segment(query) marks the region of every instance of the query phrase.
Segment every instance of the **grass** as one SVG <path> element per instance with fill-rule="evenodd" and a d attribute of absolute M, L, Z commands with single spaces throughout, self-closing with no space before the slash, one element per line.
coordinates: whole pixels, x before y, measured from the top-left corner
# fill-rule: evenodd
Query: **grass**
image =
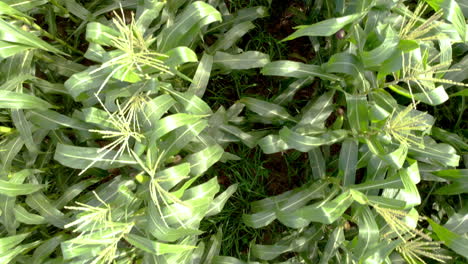
<path fill-rule="evenodd" d="M 243 224 L 242 219 L 242 213 L 248 213 L 250 202 L 268 197 L 265 183 L 267 182 L 269 175 L 269 171 L 264 166 L 265 162 L 262 152 L 257 149 L 250 149 L 244 146 L 240 146 L 237 148 L 230 148 L 230 152 L 239 156 L 242 160 L 224 163 L 219 163 L 211 169 L 210 177 L 217 175 L 221 184 L 227 186 L 234 183 L 239 183 L 237 191 L 228 201 L 221 213 L 208 219 L 202 223 L 201 230 L 210 230 L 215 233 L 217 227 L 223 226 L 223 245 L 221 255 L 242 257 L 246 256 L 250 242 L 261 238 L 262 230 L 250 228 Z"/>

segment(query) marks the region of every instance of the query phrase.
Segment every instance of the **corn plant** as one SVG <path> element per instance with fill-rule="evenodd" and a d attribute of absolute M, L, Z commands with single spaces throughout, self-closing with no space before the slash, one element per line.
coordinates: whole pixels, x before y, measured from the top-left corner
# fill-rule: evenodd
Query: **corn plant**
<path fill-rule="evenodd" d="M 293 78 L 289 86 L 271 100 L 249 97 L 242 98 L 237 105 L 248 109 L 245 130 L 253 123 L 263 124 L 265 136 L 256 142 L 266 154 L 295 150 L 307 153 L 310 164 L 310 183 L 296 189 L 251 203 L 251 212 L 243 216 L 246 226 L 261 228 L 277 221 L 291 230 L 284 235 L 277 235 L 277 242 L 271 245 L 257 244 L 254 240 L 250 250 L 251 262 L 256 260 L 273 263 L 443 263 L 453 261 L 467 261 L 465 229 L 459 233 L 453 228 L 454 223 L 463 223 L 452 218 L 443 226 L 445 215 L 421 215 L 417 208 L 426 202 L 417 188 L 426 182 L 442 181 L 450 184 L 436 190 L 436 194 L 461 194 L 466 169 L 459 168 L 462 155 L 466 166 L 466 144 L 461 137 L 436 127 L 434 117 L 421 109 L 441 105 L 449 99 L 466 93 L 465 75 L 456 72 L 464 72 L 463 63 L 452 65 L 452 44 L 466 42 L 466 23 L 462 10 L 456 1 L 421 1 L 415 6 L 406 5 L 403 1 L 328 1 L 328 13 L 337 15 L 314 24 L 301 26 L 283 42 L 308 36 L 318 55 L 310 64 L 286 60 L 270 62 L 262 68 L 263 75 Z M 318 96 L 299 109 L 293 100 L 295 93 L 313 82 L 318 83 Z M 230 257 L 218 257 L 220 262 L 235 263 Z M 257 132 L 245 132 L 251 136 Z"/>
<path fill-rule="evenodd" d="M 299 21 L 318 21 L 310 25 L 299 26 L 283 43 L 301 38 L 310 41 L 316 56 L 307 63 L 285 60 L 271 62 L 268 54 L 243 48 L 240 39 L 256 26 L 252 22 L 268 15 L 267 7 L 255 6 L 230 12 L 234 1 L 154 0 L 115 1 L 111 0 L 0 0 L 0 263 L 225 263 L 465 263 L 468 257 L 466 215 L 467 144 L 457 129 L 442 129 L 437 113 L 449 105 L 457 127 L 463 127 L 465 106 L 467 66 L 466 1 L 444 0 L 407 1 L 391 0 L 315 1 L 309 14 L 301 14 Z M 224 234 L 231 232 L 229 225 L 217 226 L 212 230 L 205 230 L 202 223 L 211 222 L 241 185 L 235 183 L 222 189 L 212 168 L 219 162 L 234 162 L 240 158 L 224 149 L 234 143 L 261 148 L 264 153 L 301 152 L 308 157 L 307 183 L 300 187 L 253 202 L 242 216 L 245 230 L 281 225 L 284 232 L 273 234 L 273 243 L 253 240 L 245 261 L 233 256 L 220 256 Z M 254 76 L 256 67 L 265 75 L 289 84 L 270 100 L 253 96 L 242 98 L 234 104 L 213 109 L 203 98 L 213 77 L 241 71 Z M 306 102 L 295 100 L 299 90 L 312 84 L 317 88 Z"/>
<path fill-rule="evenodd" d="M 269 62 L 269 55 L 254 51 L 242 51 L 235 43 L 253 26 L 252 20 L 268 15 L 263 7 L 251 8 L 230 14 L 223 3 L 196 1 L 94 1 L 84 5 L 77 1 L 27 1 L 0 1 L 0 66 L 1 70 L 0 107 L 1 133 L 0 210 L 0 263 L 209 263 L 213 249 L 198 238 L 205 231 L 199 229 L 201 220 L 218 213 L 236 189 L 235 183 L 221 193 L 216 177 L 208 179 L 203 174 L 216 162 L 238 158 L 224 151 L 227 141 L 217 125 L 236 121 L 238 113 L 233 109 L 226 111 L 222 108 L 216 113 L 201 99 L 211 74 L 226 74 L 233 70 L 259 68 Z M 59 33 L 56 22 L 58 18 L 67 19 L 77 27 L 71 32 Z M 34 21 L 33 16 L 39 14 L 46 18 L 47 31 Z M 73 39 L 87 42 L 85 47 L 72 43 Z M 210 45 L 204 42 L 207 37 L 216 40 Z"/>

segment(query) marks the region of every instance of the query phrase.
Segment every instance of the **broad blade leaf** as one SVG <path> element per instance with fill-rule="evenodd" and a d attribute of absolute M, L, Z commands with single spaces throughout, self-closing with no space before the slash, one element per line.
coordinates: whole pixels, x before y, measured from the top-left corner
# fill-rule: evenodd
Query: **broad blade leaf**
<path fill-rule="evenodd" d="M 319 22 L 315 24 L 306 26 L 306 25 L 296 27 L 297 31 L 292 34 L 281 41 L 288 41 L 303 36 L 330 36 L 334 34 L 345 26 L 349 24 L 362 18 L 365 13 L 357 13 L 359 14 L 354 14 L 342 17 L 335 18 L 329 19 Z"/>
<path fill-rule="evenodd" d="M 283 60 L 267 63 L 262 69 L 262 74 L 272 76 L 279 76 L 300 78 L 317 77 L 325 80 L 329 80 L 336 81 L 341 79 L 338 76 L 331 74 L 325 72 L 320 66 L 307 64 L 302 63 L 298 62 Z"/>
<path fill-rule="evenodd" d="M 138 163 L 128 155 L 124 154 L 116 157 L 116 151 L 101 151 L 97 148 L 93 148 L 73 146 L 63 144 L 59 143 L 55 152 L 54 159 L 61 163 L 62 165 L 77 169 L 86 169 L 90 167 L 95 167 L 103 169 L 107 169 L 120 167 L 126 165 L 135 165 Z"/>
<path fill-rule="evenodd" d="M 45 109 L 52 108 L 52 105 L 45 101 L 35 96 L 22 93 L 13 92 L 2 90 L 0 90 L 0 108 L 21 109 Z"/>

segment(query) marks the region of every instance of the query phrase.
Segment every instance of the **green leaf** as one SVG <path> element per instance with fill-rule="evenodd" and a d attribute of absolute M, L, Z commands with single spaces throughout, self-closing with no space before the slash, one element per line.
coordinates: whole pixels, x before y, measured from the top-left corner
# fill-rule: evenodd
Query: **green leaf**
<path fill-rule="evenodd" d="M 325 122 L 332 112 L 334 108 L 333 104 L 334 90 L 325 93 L 315 100 L 314 102 L 307 105 L 302 109 L 301 118 L 298 124 L 301 125 L 309 125 L 313 126 L 324 127 Z"/>
<path fill-rule="evenodd" d="M 439 164 L 442 166 L 449 166 L 458 167 L 460 160 L 460 156 L 455 153 L 457 153 L 455 149 L 449 145 L 442 143 L 438 144 L 430 143 L 426 143 L 424 147 L 425 148 L 413 147 L 409 149 L 409 155 L 414 158 L 418 160 L 432 164 Z"/>
<path fill-rule="evenodd" d="M 380 196 L 378 196 L 368 195 L 367 198 L 368 199 L 370 204 L 388 208 L 393 209 L 402 210 L 405 208 L 406 204 L 404 201 L 398 200 L 392 198 L 388 198 Z"/>
<path fill-rule="evenodd" d="M 56 94 L 68 94 L 68 93 L 65 88 L 63 83 L 52 83 L 42 79 L 36 78 L 34 78 L 30 81 L 39 88 L 45 93 Z"/>
<path fill-rule="evenodd" d="M 445 186 L 443 186 L 437 189 L 434 193 L 434 194 L 443 195 L 459 195 L 464 193 L 468 193 L 468 182 L 464 181 L 453 181 L 453 182 Z"/>
<path fill-rule="evenodd" d="M 21 109 L 43 109 L 52 108 L 53 106 L 47 102 L 35 96 L 27 94 L 2 90 L 0 90 L 0 108 Z"/>
<path fill-rule="evenodd" d="M 152 142 L 157 140 L 165 135 L 171 131 L 182 126 L 192 124 L 198 121 L 202 117 L 183 113 L 179 113 L 181 114 L 176 114 L 168 116 L 158 121 L 154 124 L 155 130 L 151 133 L 151 137 L 150 141 Z"/>
<path fill-rule="evenodd" d="M 15 205 L 16 197 L 11 197 L 4 195 L 0 195 L 0 205 L 1 211 L 0 220 L 5 228 L 9 233 L 14 233 L 17 228 L 17 224 L 15 220 L 14 209 Z M 19 184 L 23 183 L 26 178 L 32 176 L 35 172 L 34 170 L 27 169 L 14 173 L 12 173 L 9 181 L 12 183 Z"/>
<path fill-rule="evenodd" d="M 467 259 L 468 259 L 468 239 L 464 237 L 459 235 L 438 224 L 431 219 L 427 219 L 427 220 L 438 237 L 446 246 Z"/>
<path fill-rule="evenodd" d="M 366 68 L 375 67 L 379 66 L 392 55 L 398 46 L 399 42 L 399 39 L 396 32 L 390 27 L 386 27 L 384 34 L 384 38 L 381 45 L 372 50 L 368 51 L 362 51 L 360 54 L 363 63 Z"/>
<path fill-rule="evenodd" d="M 197 35 L 202 27 L 211 23 L 222 20 L 221 15 L 215 8 L 208 4 L 200 1 L 196 1 L 191 4 L 178 16 L 173 24 L 167 28 L 164 29 L 159 36 L 158 41 L 158 47 L 161 52 L 165 52 L 173 48 L 180 46 L 186 46 L 190 44 Z"/>
<path fill-rule="evenodd" d="M 258 143 L 259 146 L 265 154 L 270 154 L 274 153 L 281 152 L 290 148 L 278 135 L 269 135 L 259 140 Z"/>
<path fill-rule="evenodd" d="M 238 40 L 250 30 L 256 27 L 254 25 L 251 21 L 246 21 L 238 24 L 235 24 L 232 28 L 221 36 L 214 44 L 210 46 L 208 50 L 211 52 L 220 51 L 225 51 L 232 47 Z"/>
<path fill-rule="evenodd" d="M 321 258 L 319 264 L 325 264 L 329 263 L 332 258 L 335 254 L 337 250 L 345 240 L 343 229 L 343 227 L 337 227 L 339 228 L 335 228 L 335 229 L 330 236 L 325 247 L 323 256 Z"/>
<path fill-rule="evenodd" d="M 191 169 L 190 174 L 194 176 L 198 176 L 202 174 L 216 162 L 220 159 L 224 151 L 219 145 L 213 145 L 202 150 L 196 153 L 187 156 L 184 160 L 191 164 Z"/>
<path fill-rule="evenodd" d="M 8 4 L 12 8 L 14 8 L 24 12 L 28 11 L 32 9 L 40 6 L 48 2 L 46 1 L 48 0 L 25 0 L 21 1 L 11 0 L 1 0 L 4 2 Z"/>
<path fill-rule="evenodd" d="M 56 249 L 60 244 L 62 242 L 66 239 L 64 235 L 57 235 L 53 237 L 44 242 L 38 247 L 34 250 L 32 261 L 33 264 L 42 263 L 52 254 L 53 254 Z"/>
<path fill-rule="evenodd" d="M 208 248 L 208 249 L 207 253 L 206 250 L 202 250 L 200 255 L 204 256 L 200 256 L 201 262 L 199 263 L 212 263 L 214 257 L 218 256 L 220 252 L 221 248 L 223 232 L 222 234 L 222 228 L 219 228 L 217 233 L 211 236 L 210 239 L 209 243 L 206 248 Z M 197 248 L 200 249 L 200 247 Z"/>
<path fill-rule="evenodd" d="M 326 133 L 319 137 L 304 136 L 292 131 L 286 127 L 283 127 L 279 132 L 280 138 L 289 146 L 302 152 L 307 152 L 311 150 L 316 147 L 323 145 L 329 145 L 337 142 L 343 140 L 347 136 L 348 132 L 344 130 L 338 130 L 330 131 Z"/>
<path fill-rule="evenodd" d="M 40 192 L 35 193 L 27 196 L 26 201 L 29 206 L 35 210 L 43 217 L 44 217 L 47 222 L 61 229 L 63 229 L 65 225 L 69 222 L 69 219 L 60 211 L 54 207 L 46 196 Z"/>
<path fill-rule="evenodd" d="M 145 32 L 150 26 L 150 25 L 153 21 L 155 19 L 159 16 L 161 11 L 166 4 L 165 2 L 153 1 L 144 1 L 144 4 L 138 4 L 137 6 L 136 19 L 136 26 L 139 30 L 141 32 Z"/>
<path fill-rule="evenodd" d="M 39 241 L 35 241 L 35 242 L 24 244 L 19 245 L 11 250 L 0 255 L 0 262 L 3 263 L 11 263 L 18 255 L 25 254 L 23 253 L 30 250 L 33 248 L 38 246 L 41 242 Z"/>
<path fill-rule="evenodd" d="M 400 144 L 398 148 L 390 153 L 387 154 L 380 157 L 384 160 L 391 166 L 397 169 L 403 168 L 402 167 L 406 159 L 408 151 L 408 147 L 404 144 Z"/>
<path fill-rule="evenodd" d="M 53 203 L 53 206 L 58 209 L 61 209 L 74 199 L 76 197 L 79 195 L 90 186 L 98 182 L 98 180 L 94 179 L 91 179 L 87 180 L 83 180 L 67 188 L 64 192 L 62 196 Z"/>
<path fill-rule="evenodd" d="M 71 1 L 66 1 L 65 4 L 66 10 L 72 14 L 83 20 L 87 20 L 89 16 L 92 16 L 92 14 L 85 8 L 80 4 L 75 1 L 77 0 L 69 0 Z"/>
<path fill-rule="evenodd" d="M 168 66 L 174 68 L 183 64 L 191 62 L 197 62 L 198 60 L 197 56 L 194 51 L 189 48 L 185 47 L 176 47 L 166 52 L 166 55 L 169 56 L 168 59 L 164 60 L 164 63 Z"/>
<path fill-rule="evenodd" d="M 245 262 L 236 258 L 232 257 L 222 256 L 215 256 L 212 261 L 211 264 L 260 264 L 260 262 Z"/>
<path fill-rule="evenodd" d="M 353 251 L 358 259 L 363 259 L 363 256 L 379 243 L 379 234 L 380 236 L 379 228 L 375 220 L 375 217 L 371 211 L 368 206 L 360 206 L 359 208 L 358 223 L 359 231 L 357 243 L 353 250 Z"/>
<path fill-rule="evenodd" d="M 187 93 L 192 94 L 194 94 L 199 97 L 202 98 L 206 90 L 209 80 L 213 64 L 213 56 L 210 55 L 206 53 L 204 53 L 198 65 L 198 67 L 193 78 L 193 82 L 191 83 Z"/>
<path fill-rule="evenodd" d="M 114 45 L 113 44 L 113 39 L 119 37 L 120 33 L 115 30 L 109 27 L 97 22 L 91 22 L 87 24 L 86 35 L 86 40 L 93 43 L 101 45 L 110 46 Z"/>
<path fill-rule="evenodd" d="M 419 93 L 412 93 L 409 91 L 400 86 L 396 85 L 390 85 L 389 88 L 395 92 L 408 98 L 413 98 L 418 101 L 420 101 L 427 104 L 435 106 L 443 103 L 449 99 L 449 97 L 445 90 L 443 86 L 439 86 L 434 89 L 427 91 L 426 91 Z"/>
<path fill-rule="evenodd" d="M 394 240 L 390 242 L 384 241 L 383 241 L 374 247 L 368 250 L 364 256 L 362 258 L 362 263 L 365 264 L 384 263 L 385 261 L 392 251 L 394 251 L 397 246 L 403 242 L 399 238 L 398 240 Z"/>
<path fill-rule="evenodd" d="M 268 16 L 268 11 L 267 7 L 261 6 L 257 6 L 253 7 L 243 8 L 239 10 L 234 14 L 231 16 L 226 16 L 225 20 L 221 23 L 210 28 L 209 32 L 213 31 L 220 30 L 224 32 L 226 28 L 230 27 L 231 25 L 235 25 L 243 23 L 248 21 L 252 21 L 256 19 L 261 18 Z"/>
<path fill-rule="evenodd" d="M 22 45 L 40 49 L 51 52 L 61 54 L 65 54 L 52 46 L 35 35 L 29 32 L 20 29 L 13 24 L 9 23 L 4 20 L 0 18 L 0 40 L 5 42 L 16 43 Z"/>
<path fill-rule="evenodd" d="M 23 223 L 31 225 L 39 225 L 47 223 L 47 222 L 44 217 L 43 217 L 39 215 L 30 213 L 23 207 L 17 204 L 14 209 L 14 215 L 17 221 Z"/>
<path fill-rule="evenodd" d="M 269 224 L 277 218 L 276 214 L 287 214 L 288 212 L 292 212 L 306 205 L 310 200 L 323 197 L 324 190 L 329 184 L 319 181 L 305 187 L 286 192 L 276 196 L 266 198 L 252 203 L 252 211 L 256 212 L 253 214 L 244 214 L 242 217 L 246 225 L 255 228 L 263 227 Z"/>
<path fill-rule="evenodd" d="M 272 102 L 276 104 L 282 105 L 290 102 L 294 99 L 293 98 L 297 91 L 307 85 L 309 85 L 313 82 L 314 78 L 312 77 L 306 77 L 308 78 L 299 79 L 290 84 L 287 89 L 283 91 L 283 92 L 274 98 Z"/>
<path fill-rule="evenodd" d="M 399 189 L 404 187 L 402 180 L 399 176 L 395 176 L 397 177 L 391 177 L 384 180 L 371 180 L 355 185 L 348 186 L 351 188 L 355 190 L 363 191 L 368 190 L 392 188 L 396 188 Z"/>
<path fill-rule="evenodd" d="M 207 217 L 218 214 L 222 211 L 222 209 L 227 201 L 237 189 L 238 188 L 238 184 L 237 183 L 228 187 L 224 192 L 219 195 L 212 201 L 208 210 L 205 216 Z"/>
<path fill-rule="evenodd" d="M 295 119 L 288 113 L 286 109 L 279 105 L 260 100 L 253 98 L 245 97 L 240 100 L 241 104 L 242 103 L 251 111 L 255 112 L 255 113 L 264 118 L 270 119 L 272 121 L 288 121 L 295 122 Z"/>
<path fill-rule="evenodd" d="M 413 40 L 399 40 L 398 47 L 401 51 L 405 52 L 409 52 L 415 49 L 419 48 L 419 44 L 417 41 Z"/>
<path fill-rule="evenodd" d="M 91 60 L 97 62 L 104 63 L 106 59 L 106 51 L 101 45 L 94 43 L 90 43 L 86 52 L 83 56 L 89 60 Z"/>
<path fill-rule="evenodd" d="M 82 72 L 74 74 L 64 83 L 65 87 L 68 91 L 70 95 L 72 95 L 74 99 L 78 99 L 81 94 L 89 91 L 90 90 L 97 90 L 104 82 L 108 78 L 110 73 L 108 69 L 102 69 L 98 70 L 97 66 L 92 66 Z"/>
<path fill-rule="evenodd" d="M 276 212 L 277 217 L 280 222 L 289 227 L 294 228 L 301 228 L 307 226 L 311 222 L 317 222 L 325 224 L 330 224 L 334 222 L 343 215 L 343 214 L 354 201 L 352 196 L 348 190 L 331 201 L 325 202 L 320 202 L 307 206 L 301 208 L 295 211 L 291 212 Z"/>
<path fill-rule="evenodd" d="M 95 167 L 103 169 L 107 169 L 121 167 L 127 165 L 135 165 L 138 163 L 128 155 L 124 154 L 116 158 L 116 151 L 101 151 L 97 148 L 82 147 L 67 145 L 59 143 L 57 146 L 54 157 L 58 162 L 65 166 L 77 169 L 86 169 L 90 167 Z"/>
<path fill-rule="evenodd" d="M 87 67 L 83 65 L 61 57 L 57 56 L 46 55 L 44 59 L 43 60 L 48 63 L 46 64 L 47 68 L 54 72 L 55 72 L 60 75 L 68 77 L 72 76 L 72 75 L 80 72 L 86 70 Z"/>
<path fill-rule="evenodd" d="M 461 150 L 468 150 L 468 144 L 463 138 L 456 134 L 437 127 L 432 127 L 431 132 L 432 132 L 432 136 L 438 140 L 451 145 L 455 148 Z"/>
<path fill-rule="evenodd" d="M 88 123 L 91 123 L 97 125 L 101 128 L 105 129 L 109 129 L 109 128 L 117 130 L 117 127 L 111 122 L 112 120 L 108 112 L 105 111 L 97 108 L 91 107 L 92 108 L 87 108 L 81 109 L 82 113 L 82 115 L 78 115 L 79 117 Z"/>
<path fill-rule="evenodd" d="M 183 106 L 185 111 L 192 114 L 197 115 L 210 115 L 213 113 L 209 105 L 199 97 L 195 95 L 193 95 L 189 93 L 179 93 L 174 91 L 170 93 L 172 94 L 172 95 L 176 100 L 178 102 Z"/>
<path fill-rule="evenodd" d="M 362 76 L 363 66 L 362 64 L 355 55 L 345 52 L 337 53 L 332 55 L 326 65 L 326 71 L 332 73 L 341 73 L 346 74 L 352 76 L 360 76 L 360 78 L 365 78 Z"/>
<path fill-rule="evenodd" d="M 462 209 L 457 213 L 453 214 L 449 219 L 444 226 L 444 227 L 457 234 L 463 234 L 468 232 L 468 214 L 466 214 L 466 210 Z"/>
<path fill-rule="evenodd" d="M 248 226 L 254 228 L 260 228 L 268 225 L 273 222 L 276 218 L 275 214 L 271 212 L 262 211 L 262 212 L 251 214 L 244 214 L 242 217 L 244 223 Z"/>
<path fill-rule="evenodd" d="M 248 51 L 238 54 L 234 55 L 219 51 L 214 54 L 213 63 L 214 65 L 219 67 L 225 70 L 242 70 L 256 68 L 260 68 L 266 65 L 270 62 L 269 55 L 260 52 L 254 51 Z"/>
<path fill-rule="evenodd" d="M 24 52 L 28 50 L 33 49 L 33 47 L 23 45 L 19 44 L 2 41 L 0 41 L 0 60 L 2 60 L 15 55 L 16 54 Z"/>
<path fill-rule="evenodd" d="M 424 93 L 417 93 L 413 94 L 415 100 L 420 101 L 433 106 L 442 104 L 442 103 L 446 102 L 449 98 L 443 86 L 440 86 L 432 90 L 428 91 Z"/>
<path fill-rule="evenodd" d="M 443 17 L 452 23 L 458 33 L 463 41 L 466 41 L 466 23 L 465 18 L 461 9 L 457 2 L 454 0 L 424 0 L 436 11 L 443 9 Z"/>
<path fill-rule="evenodd" d="M 363 17 L 364 13 L 359 13 L 357 14 L 353 14 L 341 17 L 329 19 L 310 25 L 306 26 L 306 25 L 296 27 L 297 31 L 292 34 L 281 41 L 288 41 L 303 36 L 330 36 L 334 34 L 341 29 L 347 25 L 356 21 Z"/>
<path fill-rule="evenodd" d="M 11 110 L 11 116 L 13 123 L 20 134 L 20 136 L 25 144 L 29 151 L 33 153 L 37 153 L 38 149 L 36 143 L 33 138 L 32 131 L 32 127 L 31 123 L 26 120 L 26 118 L 22 110 Z"/>
<path fill-rule="evenodd" d="M 33 193 L 39 190 L 45 186 L 38 184 L 25 184 L 13 183 L 8 181 L 0 180 L 0 194 L 7 195 L 7 196 L 14 197 L 20 195 L 25 195 Z"/>
<path fill-rule="evenodd" d="M 415 184 L 419 183 L 420 179 L 418 164 L 419 163 L 415 162 L 407 168 L 403 169 L 399 171 L 399 175 L 403 183 L 404 187 L 398 194 L 395 198 L 406 202 L 406 210 L 420 204 L 421 202 L 421 198 L 418 190 Z"/>
<path fill-rule="evenodd" d="M 31 234 L 29 233 L 22 233 L 24 234 L 20 234 L 12 236 L 4 237 L 0 238 L 0 255 L 2 255 L 12 249 L 19 244 L 27 237 Z"/>
<path fill-rule="evenodd" d="M 453 71 L 447 72 L 444 76 L 445 79 L 451 80 L 455 82 L 462 82 L 466 79 L 468 78 L 468 55 L 465 55 L 458 63 L 451 65 L 450 69 Z M 456 84 L 450 83 L 446 84 L 445 83 L 443 87 L 448 88 L 455 85 Z"/>
<path fill-rule="evenodd" d="M 155 178 L 160 181 L 159 185 L 165 189 L 165 190 L 169 190 L 178 184 L 178 183 L 187 178 L 190 172 L 190 164 L 188 163 L 182 163 L 168 168 L 167 168 L 156 173 Z"/>
<path fill-rule="evenodd" d="M 322 179 L 326 177 L 326 165 L 324 157 L 320 148 L 316 147 L 311 149 L 308 153 L 309 163 L 312 170 L 312 173 L 314 177 L 314 179 Z"/>
<path fill-rule="evenodd" d="M 451 96 L 449 97 L 461 96 L 465 97 L 468 96 L 468 89 L 464 89 L 460 91 L 449 95 Z"/>
<path fill-rule="evenodd" d="M 155 237 L 159 240 L 170 242 L 176 241 L 176 240 L 189 235 L 198 235 L 203 232 L 196 229 L 182 228 L 172 228 L 167 225 L 162 219 L 162 217 L 155 205 L 151 203 L 147 208 L 147 212 L 149 232 Z"/>
<path fill-rule="evenodd" d="M 287 252 L 291 246 L 287 245 L 262 245 L 256 244 L 252 246 L 251 250 L 251 254 L 258 258 L 262 260 L 272 260 L 274 259 L 283 253 Z"/>
<path fill-rule="evenodd" d="M 31 110 L 27 112 L 30 121 L 40 127 L 47 129 L 57 129 L 61 127 L 67 127 L 79 130 L 87 131 L 94 128 L 93 126 L 75 119 L 58 113 L 54 111 L 48 110 Z"/>
<path fill-rule="evenodd" d="M 433 174 L 440 177 L 450 180 L 467 180 L 468 182 L 468 169 L 449 169 L 445 170 L 441 170 L 433 172 L 431 173 Z"/>
<path fill-rule="evenodd" d="M 221 124 L 220 129 L 227 133 L 239 138 L 245 145 L 251 148 L 255 147 L 257 143 L 257 138 L 254 136 L 239 129 L 238 127 L 229 125 L 222 125 Z"/>
<path fill-rule="evenodd" d="M 163 94 L 149 101 L 145 104 L 144 111 L 145 118 L 143 122 L 146 128 L 150 128 L 148 127 L 154 128 L 155 123 L 168 111 L 170 107 L 171 107 L 175 104 L 175 100 L 169 95 L 167 94 Z"/>
<path fill-rule="evenodd" d="M 220 187 L 215 176 L 211 180 L 186 190 L 186 185 L 174 192 L 171 193 L 183 201 L 183 204 L 173 204 L 163 208 L 162 211 L 165 221 L 170 225 L 175 225 L 183 227 L 196 228 L 204 215 L 207 213 L 208 209 Z M 185 222 L 185 225 L 180 224 L 181 221 Z"/>
<path fill-rule="evenodd" d="M 339 162 L 339 169 L 342 174 L 343 180 L 343 186 L 348 186 L 354 184 L 356 180 L 356 170 L 358 158 L 358 143 L 353 139 L 346 139 L 343 143 L 340 151 Z"/>
<path fill-rule="evenodd" d="M 367 99 L 366 95 L 356 95 L 346 94 L 346 100 L 348 111 L 347 109 L 347 114 L 350 127 L 356 132 L 364 132 L 368 130 L 369 123 L 368 112 L 368 106 Z"/>
<path fill-rule="evenodd" d="M 203 142 L 200 138 L 200 133 L 208 126 L 208 122 L 205 120 L 199 120 L 199 121 L 189 125 L 181 127 L 175 130 L 168 135 L 168 137 L 159 144 L 160 149 L 164 151 L 166 158 L 176 154 L 190 142 L 196 138 L 201 140 Z M 209 145 L 209 143 L 205 142 L 205 146 Z"/>
<path fill-rule="evenodd" d="M 270 62 L 263 67 L 261 71 L 262 74 L 270 76 L 279 76 L 300 78 L 317 77 L 326 80 L 337 81 L 341 79 L 338 76 L 331 74 L 325 72 L 320 66 L 285 60 L 280 60 L 278 61 Z"/>
<path fill-rule="evenodd" d="M 177 253 L 185 251 L 192 250 L 197 247 L 185 245 L 176 245 L 157 242 L 151 240 L 134 234 L 128 234 L 125 236 L 125 240 L 135 247 L 140 249 L 151 254 L 158 256 L 164 254 L 173 253 Z"/>
<path fill-rule="evenodd" d="M 9 1 L 0 1 L 0 14 L 4 15 L 15 16 L 19 17 L 30 18 L 25 14 L 17 10 L 18 6 L 16 4 L 16 6 L 12 3 L 7 2 Z"/>

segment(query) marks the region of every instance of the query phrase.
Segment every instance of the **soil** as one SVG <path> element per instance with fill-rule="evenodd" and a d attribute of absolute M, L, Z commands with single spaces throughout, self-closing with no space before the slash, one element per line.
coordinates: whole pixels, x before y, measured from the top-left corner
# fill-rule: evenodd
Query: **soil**
<path fill-rule="evenodd" d="M 296 151 L 291 150 L 280 153 L 269 154 L 264 157 L 268 160 L 263 166 L 270 171 L 267 184 L 266 182 L 267 190 L 267 194 L 271 196 L 278 195 L 289 190 L 299 187 L 305 182 L 305 173 L 295 173 L 291 174 L 288 169 L 288 166 L 290 167 L 294 165 L 288 165 L 286 161 L 288 155 L 292 155 Z M 293 162 L 300 166 L 305 163 L 308 162 L 307 155 L 308 154 L 302 153 L 298 159 Z"/>
<path fill-rule="evenodd" d="M 272 2 L 272 12 L 266 24 L 266 29 L 275 39 L 281 40 L 295 32 L 294 26 L 298 26 L 297 21 L 294 20 L 296 13 L 306 13 L 307 11 L 303 2 L 299 1 L 291 1 L 277 0 Z M 313 49 L 310 41 L 306 38 L 298 38 L 287 42 L 286 43 L 288 52 L 288 60 L 298 61 L 306 63 L 314 57 Z"/>

